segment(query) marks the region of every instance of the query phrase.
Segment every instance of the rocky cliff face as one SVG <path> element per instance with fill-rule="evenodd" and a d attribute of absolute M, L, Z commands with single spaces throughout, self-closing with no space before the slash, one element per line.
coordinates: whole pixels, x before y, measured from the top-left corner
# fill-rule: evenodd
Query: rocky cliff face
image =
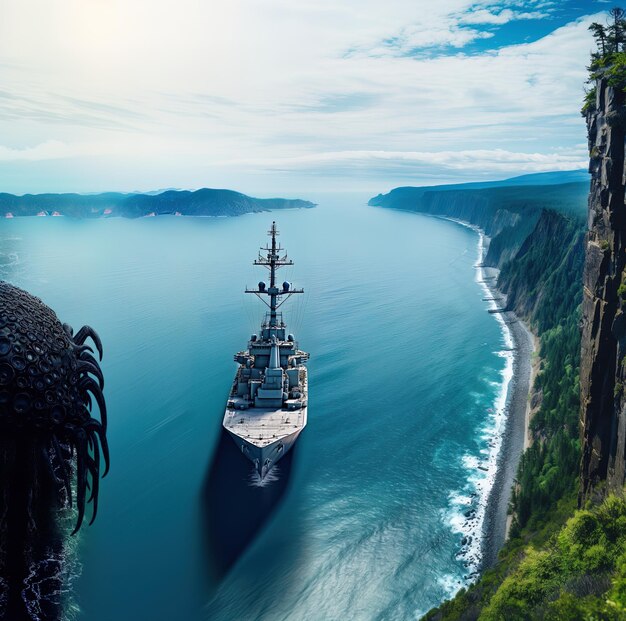
<path fill-rule="evenodd" d="M 621 89 L 609 86 L 605 77 L 597 80 L 596 103 L 586 112 L 590 158 L 591 185 L 590 189 L 582 313 L 581 382 L 581 432 L 582 450 L 580 499 L 584 501 L 599 482 L 606 480 L 609 492 L 622 490 L 625 478 L 626 406 L 624 357 L 626 353 L 626 225 L 624 147 L 626 124 L 625 94 Z"/>
<path fill-rule="evenodd" d="M 379 195 L 369 201 L 369 205 L 412 211 L 462 220 L 480 226 L 492 239 L 484 262 L 487 266 L 501 268 L 508 262 L 515 258 L 525 241 L 535 228 L 542 214 L 547 210 L 559 213 L 566 218 L 577 218 L 586 213 L 588 183 L 570 182 L 565 184 L 534 186 L 461 187 L 455 186 L 411 187 L 397 188 L 385 195 Z"/>
<path fill-rule="evenodd" d="M 564 318 L 575 312 L 581 301 L 580 276 L 583 270 L 584 256 L 584 219 L 580 216 L 567 216 L 551 210 L 544 210 L 531 234 L 526 238 L 512 261 L 506 262 L 499 276 L 498 286 L 507 296 L 508 307 L 531 324 L 537 332 L 541 333 L 554 327 Z"/>

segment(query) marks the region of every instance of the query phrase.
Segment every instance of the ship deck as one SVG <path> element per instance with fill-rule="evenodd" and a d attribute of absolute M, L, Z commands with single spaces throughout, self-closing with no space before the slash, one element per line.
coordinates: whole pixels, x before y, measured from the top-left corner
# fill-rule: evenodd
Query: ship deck
<path fill-rule="evenodd" d="M 244 439 L 251 444 L 261 448 L 269 445 L 302 429 L 306 424 L 306 417 L 307 407 L 296 410 L 256 408 L 250 408 L 246 410 L 240 410 L 228 408 L 225 413 L 223 425 L 228 431 Z"/>

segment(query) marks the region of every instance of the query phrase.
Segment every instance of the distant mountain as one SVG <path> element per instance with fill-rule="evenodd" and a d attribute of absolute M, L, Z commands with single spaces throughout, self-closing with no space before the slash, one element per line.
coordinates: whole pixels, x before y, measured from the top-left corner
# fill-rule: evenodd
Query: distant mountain
<path fill-rule="evenodd" d="M 579 169 L 581 170 L 561 171 L 527 174 L 492 183 L 506 186 L 519 185 L 553 185 L 577 182 L 590 182 L 590 173 L 585 169 Z"/>
<path fill-rule="evenodd" d="M 428 186 L 404 186 L 396 188 L 385 194 L 380 194 L 369 201 L 369 205 L 380 206 L 392 206 L 383 203 L 390 199 L 395 200 L 401 196 L 410 196 L 415 198 L 427 192 L 436 192 L 466 190 L 473 190 L 504 187 L 558 185 L 572 183 L 586 183 L 588 188 L 590 177 L 585 169 L 568 171 L 559 171 L 529 174 L 502 180 Z"/>
<path fill-rule="evenodd" d="M 184 191 L 184 188 L 170 187 L 166 187 L 168 188 L 161 188 L 156 190 L 144 191 L 135 191 L 131 192 L 132 194 L 136 194 L 157 195 L 163 193 L 167 191 Z"/>
<path fill-rule="evenodd" d="M 380 194 L 369 200 L 368 205 L 456 217 L 472 221 L 471 217 L 463 217 L 463 213 L 469 209 L 478 211 L 485 217 L 489 217 L 493 211 L 504 209 L 517 212 L 526 212 L 546 208 L 585 216 L 589 181 L 552 184 L 547 183 L 531 185 L 514 179 L 510 185 L 504 185 L 505 182 L 495 182 L 491 185 L 470 184 L 463 186 L 398 187 L 385 194 Z"/>
<path fill-rule="evenodd" d="M 263 199 L 255 198 L 230 190 L 207 188 L 194 191 L 184 191 L 170 190 L 155 194 L 144 194 L 104 193 L 91 195 L 77 194 L 28 194 L 19 196 L 0 192 L 0 217 L 44 215 L 61 215 L 82 218 L 110 217 L 117 216 L 134 218 L 152 215 L 161 215 L 170 214 L 192 216 L 235 216 L 253 212 L 295 208 L 313 208 L 315 204 L 306 200 L 277 198 Z"/>

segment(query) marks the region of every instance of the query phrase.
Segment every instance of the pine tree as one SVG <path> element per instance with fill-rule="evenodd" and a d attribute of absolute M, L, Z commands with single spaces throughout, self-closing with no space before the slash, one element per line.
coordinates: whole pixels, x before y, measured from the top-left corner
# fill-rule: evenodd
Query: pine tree
<path fill-rule="evenodd" d="M 597 23 L 593 23 L 589 26 L 589 30 L 591 31 L 602 56 L 605 56 L 607 52 L 607 33 L 605 27 L 601 24 Z"/>
<path fill-rule="evenodd" d="M 620 51 L 620 45 L 623 50 L 624 42 L 624 34 L 626 31 L 625 11 L 618 7 L 614 7 L 609 12 L 609 17 L 612 21 L 607 28 L 607 41 L 612 52 L 617 53 Z"/>

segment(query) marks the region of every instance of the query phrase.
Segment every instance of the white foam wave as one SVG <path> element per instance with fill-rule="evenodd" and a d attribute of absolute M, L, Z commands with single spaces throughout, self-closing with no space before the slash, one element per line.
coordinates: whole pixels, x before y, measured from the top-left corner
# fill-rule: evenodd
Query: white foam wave
<path fill-rule="evenodd" d="M 279 468 L 276 464 L 266 473 L 265 477 L 261 478 L 261 477 L 256 469 L 252 470 L 250 475 L 248 481 L 249 486 L 253 487 L 257 487 L 261 488 L 266 487 L 279 480 Z"/>
<path fill-rule="evenodd" d="M 494 403 L 487 411 L 488 416 L 480 432 L 480 439 L 485 444 L 480 450 L 480 456 L 465 454 L 462 459 L 463 466 L 468 472 L 467 483 L 462 491 L 452 492 L 449 496 L 449 507 L 443 517 L 453 532 L 461 535 L 461 547 L 455 558 L 464 565 L 465 573 L 462 584 L 457 584 L 455 590 L 468 585 L 476 580 L 482 564 L 482 538 L 488 498 L 495 481 L 499 457 L 507 421 L 507 397 L 511 380 L 513 376 L 514 344 L 510 329 L 500 313 L 493 313 L 501 328 L 503 340 L 503 349 L 495 353 L 506 361 L 499 382 L 488 382 L 491 386 L 498 389 Z M 478 258 L 476 263 L 477 273 L 476 279 L 489 301 L 490 309 L 495 309 L 499 306 L 493 298 L 492 293 L 485 280 L 486 274 L 482 266 L 486 253 L 485 233 L 478 227 L 452 218 L 446 218 L 478 232 Z"/>
<path fill-rule="evenodd" d="M 459 589 L 464 586 L 463 582 L 456 575 L 448 574 L 439 577 L 437 581 L 438 584 L 444 591 L 449 598 L 454 596 Z"/>

